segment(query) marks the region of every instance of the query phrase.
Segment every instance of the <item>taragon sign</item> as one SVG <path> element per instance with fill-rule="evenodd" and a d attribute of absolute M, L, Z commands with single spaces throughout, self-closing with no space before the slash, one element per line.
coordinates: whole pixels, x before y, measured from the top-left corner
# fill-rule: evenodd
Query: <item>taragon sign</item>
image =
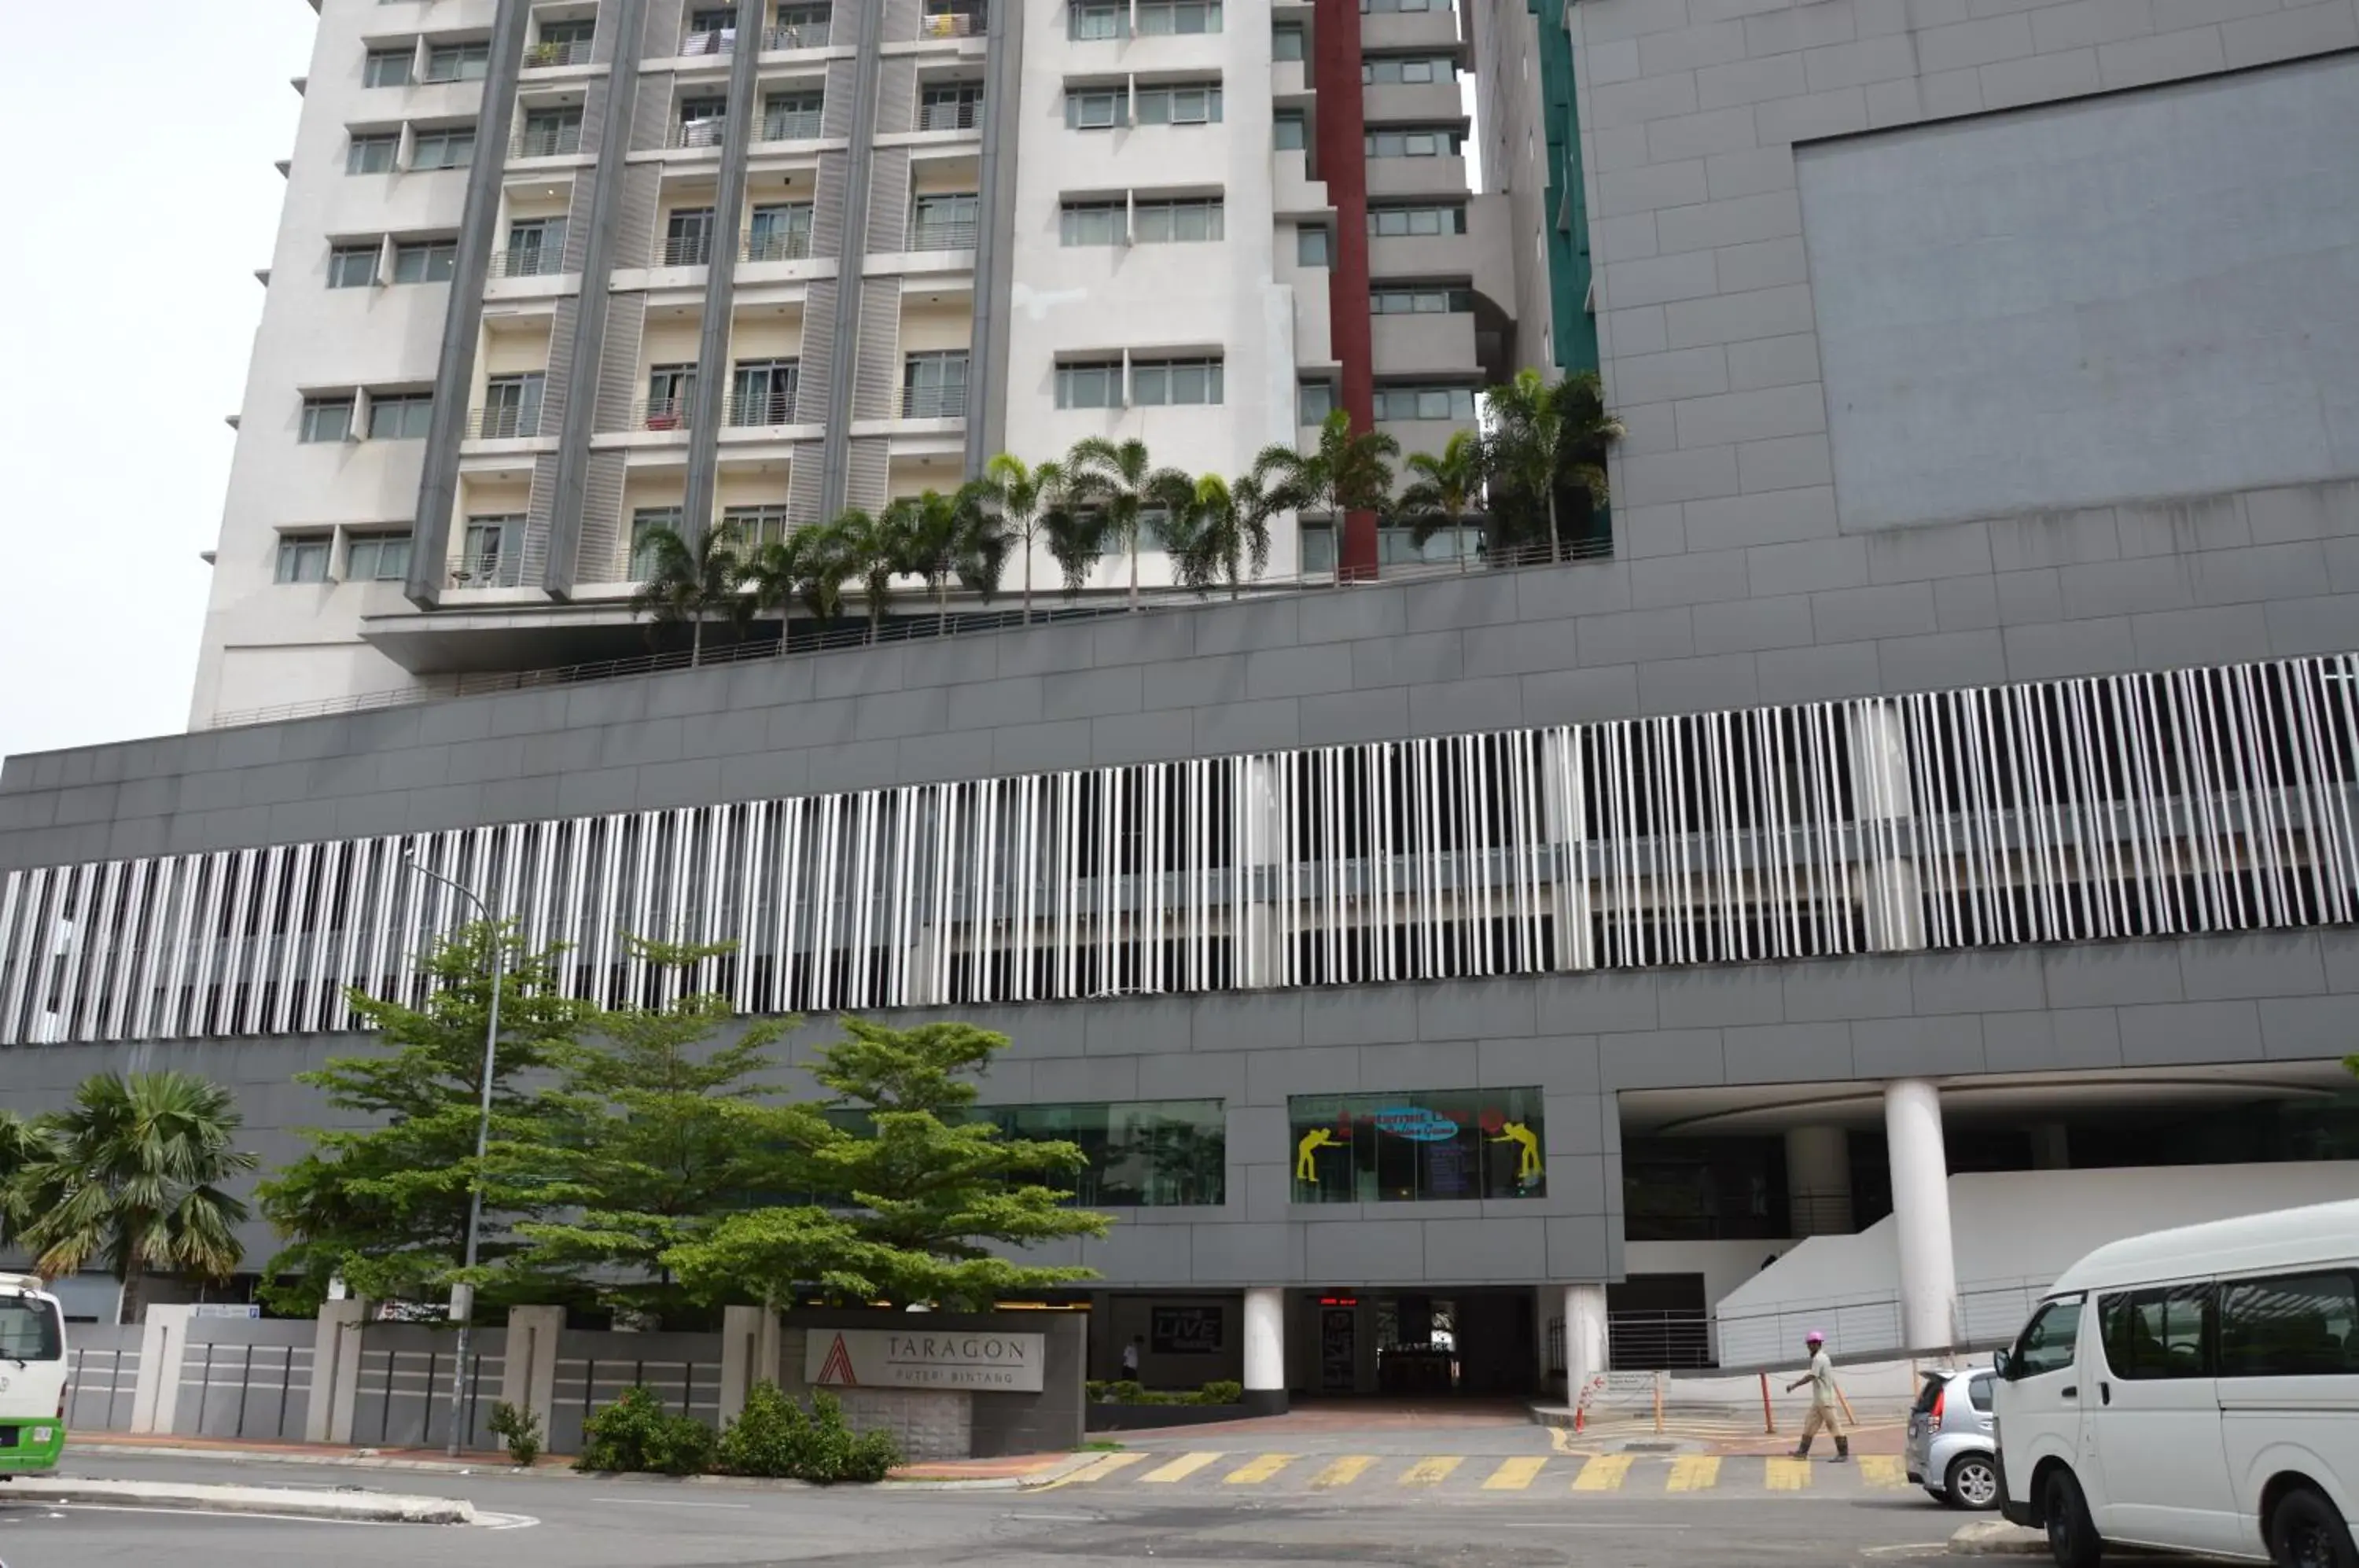
<path fill-rule="evenodd" d="M 841 1388 L 918 1388 L 999 1392 L 1039 1392 L 1045 1386 L 1045 1335 L 981 1330 L 932 1332 L 854 1329 L 812 1329 L 806 1340 L 805 1379 L 812 1387 Z"/>

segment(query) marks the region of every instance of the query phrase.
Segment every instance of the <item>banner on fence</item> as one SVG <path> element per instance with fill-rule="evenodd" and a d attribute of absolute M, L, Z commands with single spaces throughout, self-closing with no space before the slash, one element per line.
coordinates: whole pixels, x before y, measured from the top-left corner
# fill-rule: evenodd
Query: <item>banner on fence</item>
<path fill-rule="evenodd" d="M 814 1329 L 807 1335 L 805 1378 L 813 1387 L 1039 1392 L 1045 1388 L 1045 1334 L 985 1331 L 910 1332 L 897 1330 Z"/>

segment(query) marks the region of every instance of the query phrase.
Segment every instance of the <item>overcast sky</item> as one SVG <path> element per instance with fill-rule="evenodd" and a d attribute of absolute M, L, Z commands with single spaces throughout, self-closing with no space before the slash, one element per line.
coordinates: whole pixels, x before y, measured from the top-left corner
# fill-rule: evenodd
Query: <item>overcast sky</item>
<path fill-rule="evenodd" d="M 265 291 L 252 272 L 268 265 L 285 183 L 272 164 L 290 153 L 300 101 L 288 82 L 307 69 L 315 15 L 304 0 L 124 0 L 104 11 L 103 50 L 82 51 L 98 34 L 61 20 L 44 42 L 25 15 L 0 57 L 0 143 L 16 150 L 0 181 L 13 222 L 0 260 L 0 469 L 8 478 L 6 609 L 0 615 L 0 752 L 8 755 L 185 729 L 209 572 L 197 555 L 215 542 L 234 436 L 223 419 L 236 410 Z"/>

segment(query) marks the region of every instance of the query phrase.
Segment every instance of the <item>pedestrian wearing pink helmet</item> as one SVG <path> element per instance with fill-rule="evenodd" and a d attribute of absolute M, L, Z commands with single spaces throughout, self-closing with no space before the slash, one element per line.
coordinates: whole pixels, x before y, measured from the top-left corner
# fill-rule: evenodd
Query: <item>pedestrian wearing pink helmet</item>
<path fill-rule="evenodd" d="M 1836 1448 L 1834 1462 L 1845 1462 L 1849 1459 L 1848 1436 L 1843 1430 L 1838 1410 L 1838 1396 L 1831 1361 L 1824 1349 L 1825 1334 L 1814 1329 L 1805 1336 L 1809 1360 L 1807 1375 L 1787 1386 L 1788 1393 L 1808 1385 L 1811 1388 L 1811 1404 L 1803 1424 L 1798 1447 L 1792 1456 L 1806 1459 L 1815 1435 L 1823 1429 L 1832 1436 Z"/>

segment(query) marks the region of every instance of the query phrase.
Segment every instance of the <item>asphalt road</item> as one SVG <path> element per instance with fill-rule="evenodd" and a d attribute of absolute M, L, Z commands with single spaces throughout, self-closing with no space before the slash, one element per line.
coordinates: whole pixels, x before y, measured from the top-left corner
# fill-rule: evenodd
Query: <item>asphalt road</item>
<path fill-rule="evenodd" d="M 1357 1568 L 1851 1568 L 1936 1557 L 1962 1518 L 1913 1494 L 1640 1497 L 1562 1492 L 1512 1497 L 1387 1491 L 1346 1498 L 1297 1494 L 1093 1492 L 777 1491 L 648 1481 L 418 1474 L 118 1456 L 82 1456 L 69 1468 L 88 1475 L 309 1486 L 352 1486 L 469 1497 L 481 1509 L 510 1517 L 503 1527 L 348 1526 L 257 1519 L 11 1505 L 0 1486 L 0 1561 L 9 1568 L 236 1564 L 240 1568 L 736 1568 L 770 1563 L 806 1568 L 886 1568 L 952 1563 L 962 1568 L 1111 1568 L 1152 1563 L 1267 1568 L 1343 1563 Z"/>

